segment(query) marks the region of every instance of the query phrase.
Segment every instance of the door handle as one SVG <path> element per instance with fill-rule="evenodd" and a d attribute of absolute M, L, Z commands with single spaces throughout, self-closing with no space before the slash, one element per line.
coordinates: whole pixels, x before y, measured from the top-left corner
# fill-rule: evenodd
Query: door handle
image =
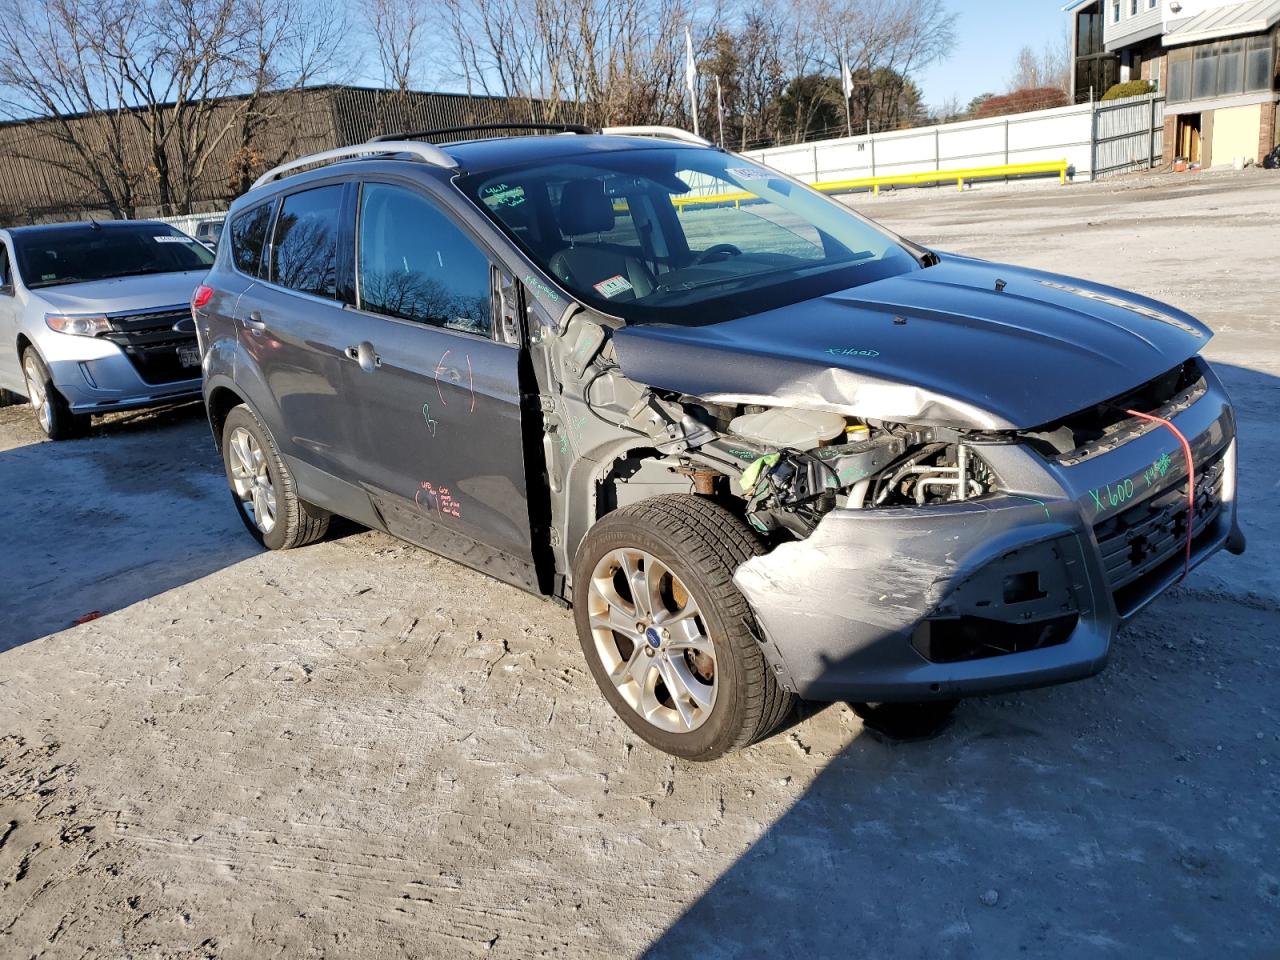
<path fill-rule="evenodd" d="M 347 358 L 357 362 L 363 371 L 372 372 L 381 365 L 382 361 L 371 343 L 366 340 L 358 344 L 346 347 L 344 353 Z"/>
<path fill-rule="evenodd" d="M 266 325 L 261 316 L 260 311 L 254 310 L 249 313 L 247 317 L 243 322 L 246 329 L 258 331 L 266 331 Z"/>

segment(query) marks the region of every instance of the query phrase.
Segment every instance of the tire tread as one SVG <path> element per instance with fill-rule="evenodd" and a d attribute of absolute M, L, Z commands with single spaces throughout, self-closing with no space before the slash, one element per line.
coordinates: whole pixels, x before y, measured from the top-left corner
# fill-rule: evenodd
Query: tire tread
<path fill-rule="evenodd" d="M 733 572 L 744 562 L 767 551 L 756 536 L 731 511 L 707 498 L 681 494 L 670 494 L 647 499 L 623 508 L 610 515 L 630 517 L 663 533 L 689 563 L 696 565 L 710 583 L 713 597 L 729 626 L 727 639 L 743 664 L 747 681 L 744 693 L 745 713 L 740 730 L 725 752 L 735 751 L 767 737 L 791 711 L 797 699 L 778 684 L 758 643 L 758 626 L 749 605 L 732 580 Z"/>

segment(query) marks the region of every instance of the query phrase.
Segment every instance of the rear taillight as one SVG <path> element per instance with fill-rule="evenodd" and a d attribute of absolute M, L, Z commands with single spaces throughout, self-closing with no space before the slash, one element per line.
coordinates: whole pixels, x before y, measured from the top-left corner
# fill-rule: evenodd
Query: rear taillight
<path fill-rule="evenodd" d="M 195 290 L 192 298 L 191 305 L 194 310 L 203 309 L 211 299 L 215 291 L 210 287 L 206 285 L 200 285 Z"/>

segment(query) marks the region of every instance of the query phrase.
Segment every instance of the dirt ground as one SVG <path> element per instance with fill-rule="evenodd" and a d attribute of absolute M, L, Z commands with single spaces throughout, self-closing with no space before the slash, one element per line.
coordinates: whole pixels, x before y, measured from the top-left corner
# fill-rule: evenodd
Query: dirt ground
<path fill-rule="evenodd" d="M 259 553 L 238 523 L 198 407 L 116 419 L 85 441 L 40 444 L 24 409 L 0 409 L 0 956 L 7 957 L 743 957 L 1280 956 L 1280 717 L 1275 676 L 1280 653 L 1280 478 L 1280 175 L 1249 171 L 1030 189 L 937 190 L 862 200 L 857 206 L 899 232 L 944 249 L 1085 275 L 1161 297 L 1195 312 L 1219 331 L 1207 350 L 1232 390 L 1240 414 L 1242 515 L 1251 548 L 1243 559 L 1219 555 L 1124 632 L 1103 675 L 1075 685 L 966 702 L 947 729 L 927 742 L 891 743 L 865 729 L 847 705 L 813 706 L 786 732 L 711 766 L 674 762 L 637 742 L 594 690 L 565 611 L 386 537 L 356 530 L 291 554 Z"/>

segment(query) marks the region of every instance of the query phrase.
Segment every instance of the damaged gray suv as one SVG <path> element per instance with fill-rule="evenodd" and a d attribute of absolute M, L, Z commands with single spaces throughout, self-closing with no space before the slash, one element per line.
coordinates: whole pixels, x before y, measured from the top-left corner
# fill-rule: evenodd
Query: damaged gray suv
<path fill-rule="evenodd" d="M 1100 671 L 1120 625 L 1221 547 L 1244 549 L 1236 518 L 1235 418 L 1223 387 L 1199 354 L 1211 332 L 1188 314 L 1144 297 L 1074 279 L 927 250 L 892 234 L 799 182 L 673 129 L 563 129 L 434 145 L 411 133 L 304 158 L 269 172 L 232 207 L 213 270 L 193 300 L 209 416 L 236 506 L 252 535 L 274 550 L 317 540 L 333 514 L 382 530 L 572 608 L 586 662 L 612 708 L 647 742 L 680 757 L 709 760 L 768 734 L 798 698 L 946 706 L 961 697 L 1076 680 Z"/>

